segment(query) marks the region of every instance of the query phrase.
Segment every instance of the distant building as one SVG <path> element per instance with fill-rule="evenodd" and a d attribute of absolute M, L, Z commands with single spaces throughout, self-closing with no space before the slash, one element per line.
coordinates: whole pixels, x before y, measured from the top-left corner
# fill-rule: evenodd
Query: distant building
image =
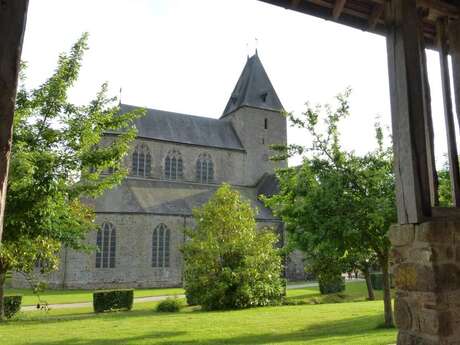
<path fill-rule="evenodd" d="M 258 209 L 257 222 L 259 227 L 270 226 L 283 235 L 283 224 L 257 199 L 260 194 L 269 195 L 275 193 L 278 187 L 274 172 L 276 168 L 286 166 L 284 162 L 273 162 L 269 160 L 270 153 L 269 144 L 287 144 L 287 129 L 286 118 L 280 114 L 283 107 L 257 54 L 249 58 L 220 119 L 207 118 L 149 109 L 146 116 L 136 121 L 138 136 L 126 161 L 130 174 L 119 187 L 106 192 L 103 196 L 93 201 L 100 230 L 89 234 L 88 239 L 89 243 L 99 247 L 99 251 L 88 254 L 67 250 L 63 250 L 60 270 L 49 275 L 49 286 L 75 288 L 123 287 L 159 287 L 180 286 L 182 282 L 183 261 L 180 248 L 184 241 L 184 227 L 193 227 L 192 209 L 205 203 L 223 181 L 229 183 Z M 301 254 L 295 253 L 290 258 L 286 272 L 289 279 L 301 279 L 304 275 Z M 126 112 L 137 107 L 121 104 L 121 111 Z M 17 286 L 25 285 L 18 274 L 13 284 Z"/>

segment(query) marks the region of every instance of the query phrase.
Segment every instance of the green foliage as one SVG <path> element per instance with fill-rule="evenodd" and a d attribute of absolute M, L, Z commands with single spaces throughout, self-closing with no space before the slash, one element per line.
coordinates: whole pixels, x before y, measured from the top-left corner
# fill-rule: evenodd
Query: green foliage
<path fill-rule="evenodd" d="M 331 275 L 323 275 L 319 277 L 318 278 L 320 294 L 331 294 L 345 291 L 345 283 L 344 278 L 340 275 L 333 276 Z"/>
<path fill-rule="evenodd" d="M 438 173 L 438 180 L 439 202 L 440 206 L 445 207 L 452 207 L 452 186 L 450 178 L 449 166 L 447 162 L 447 157 L 446 161 L 442 169 Z"/>
<path fill-rule="evenodd" d="M 7 319 L 11 318 L 20 311 L 21 307 L 22 300 L 22 296 L 21 295 L 18 295 L 14 296 L 5 296 L 3 297 L 4 309 L 4 314 Z"/>
<path fill-rule="evenodd" d="M 93 294 L 93 304 L 94 312 L 99 313 L 107 311 L 118 310 L 131 310 L 133 306 L 134 290 L 132 289 L 125 289 L 123 290 L 115 290 L 95 291 Z"/>
<path fill-rule="evenodd" d="M 354 153 L 343 150 L 340 144 L 339 123 L 349 116 L 348 98 L 351 91 L 347 90 L 345 94 L 337 96 L 338 106 L 334 111 L 331 106 L 313 108 L 309 106 L 300 118 L 289 113 L 289 118 L 294 125 L 307 131 L 313 139 L 311 146 L 303 147 L 296 145 L 277 148 L 280 153 L 275 159 L 283 159 L 294 154 L 303 154 L 303 162 L 300 166 L 279 170 L 280 193 L 270 198 L 264 198 L 265 203 L 270 207 L 285 221 L 290 238 L 298 247 L 308 253 L 314 253 L 310 259 L 324 260 L 318 252 L 336 261 L 344 261 L 343 268 L 350 265 L 350 257 L 359 265 L 371 260 L 375 254 L 387 255 L 390 245 L 387 235 L 388 228 L 396 219 L 394 180 L 392 169 L 392 151 L 384 146 L 381 126 L 376 125 L 376 137 L 378 149 L 363 156 L 358 156 Z M 320 118 L 324 118 L 325 133 L 321 133 Z"/>
<path fill-rule="evenodd" d="M 181 302 L 181 301 L 176 298 L 167 298 L 159 303 L 156 308 L 157 313 L 158 312 L 179 312 L 180 310 L 183 306 Z"/>
<path fill-rule="evenodd" d="M 387 233 L 391 224 L 396 221 L 395 193 L 392 149 L 384 145 L 383 129 L 376 123 L 375 132 L 378 149 L 361 156 L 343 149 L 340 142 L 339 123 L 349 116 L 349 103 L 350 89 L 337 97 L 337 106 L 334 110 L 330 105 L 313 108 L 307 104 L 307 110 L 299 117 L 288 114 L 292 124 L 297 127 L 306 130 L 312 138 L 312 145 L 304 146 L 294 145 L 273 147 L 279 152 L 273 159 L 284 159 L 298 153 L 304 157 L 301 166 L 279 170 L 277 174 L 280 182 L 280 193 L 270 198 L 263 198 L 267 206 L 284 220 L 291 241 L 306 253 L 311 253 L 307 259 L 318 271 L 322 265 L 327 275 L 329 269 L 335 270 L 334 266 L 322 263 L 325 259 L 340 263 L 341 268 L 367 268 L 376 257 L 383 270 L 387 270 L 390 245 Z M 387 290 L 386 307 L 392 303 Z M 389 323 L 392 315 L 386 309 L 386 316 Z M 337 273 L 329 272 L 333 277 Z"/>
<path fill-rule="evenodd" d="M 279 251 L 275 246 L 277 242 L 277 237 L 272 229 L 256 230 L 255 213 L 249 202 L 241 200 L 239 193 L 231 189 L 229 185 L 224 184 L 204 206 L 194 210 L 194 218 L 196 222 L 196 228 L 187 230 L 188 239 L 183 249 L 185 263 L 184 282 L 188 304 L 199 304 L 206 310 L 226 309 L 235 309 L 269 305 L 279 302 L 282 294 L 281 263 Z"/>
<path fill-rule="evenodd" d="M 87 48 L 87 33 L 74 44 L 69 53 L 60 55 L 55 71 L 49 79 L 35 89 L 27 89 L 25 85 L 25 70 L 21 71 L 22 80 L 18 92 L 15 115 L 13 144 L 8 184 L 3 241 L 0 247 L 0 273 L 12 270 L 32 272 L 37 261 L 44 263 L 41 267 L 42 273 L 57 269 L 59 261 L 58 253 L 63 245 L 77 250 L 86 249 L 84 242 L 87 232 L 95 228 L 93 210 L 84 203 L 82 198 L 98 196 L 105 190 L 119 184 L 127 173 L 122 163 L 136 134 L 132 121 L 142 114 L 141 110 L 121 115 L 115 98 L 107 98 L 107 85 L 103 84 L 91 104 L 81 106 L 70 103 L 68 93 L 78 78 L 83 56 Z"/>

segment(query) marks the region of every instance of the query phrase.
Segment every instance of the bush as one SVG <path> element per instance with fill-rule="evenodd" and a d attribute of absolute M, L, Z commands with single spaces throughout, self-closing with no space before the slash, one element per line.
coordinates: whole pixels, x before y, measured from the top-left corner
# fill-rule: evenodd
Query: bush
<path fill-rule="evenodd" d="M 329 294 L 341 292 L 345 291 L 345 282 L 344 278 L 340 275 L 332 276 L 327 275 L 323 276 L 319 276 L 319 289 L 321 294 Z"/>
<path fill-rule="evenodd" d="M 93 294 L 93 303 L 94 311 L 97 313 L 114 310 L 131 310 L 133 306 L 133 297 L 134 293 L 133 289 L 126 289 L 124 290 L 113 290 L 95 291 Z"/>
<path fill-rule="evenodd" d="M 18 295 L 14 296 L 5 296 L 3 300 L 4 302 L 4 313 L 6 318 L 8 319 L 12 317 L 20 311 L 22 301 L 22 297 L 21 295 Z"/>
<path fill-rule="evenodd" d="M 156 308 L 157 313 L 158 312 L 179 312 L 182 307 L 182 303 L 176 298 L 167 298 L 159 303 Z"/>
<path fill-rule="evenodd" d="M 259 306 L 279 304 L 283 293 L 283 282 L 281 278 L 281 257 L 276 247 L 277 237 L 272 229 L 256 230 L 255 213 L 249 202 L 241 200 L 239 193 L 224 184 L 207 203 L 200 208 L 194 210 L 194 218 L 196 222 L 196 228 L 187 230 L 187 236 L 191 239 L 185 243 L 183 250 L 185 264 L 184 277 L 184 287 L 186 292 L 187 302 L 191 305 L 201 305 L 204 310 L 238 309 Z"/>

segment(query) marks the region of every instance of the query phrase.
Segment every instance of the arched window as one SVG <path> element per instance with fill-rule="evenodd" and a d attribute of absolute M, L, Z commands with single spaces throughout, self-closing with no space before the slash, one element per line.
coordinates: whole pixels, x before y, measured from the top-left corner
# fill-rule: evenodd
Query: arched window
<path fill-rule="evenodd" d="M 151 155 L 146 145 L 142 144 L 143 145 L 137 145 L 132 155 L 132 175 L 134 176 L 149 177 L 151 174 Z"/>
<path fill-rule="evenodd" d="M 96 253 L 96 268 L 115 268 L 116 248 L 116 231 L 114 226 L 110 223 L 103 223 L 97 233 L 97 238 L 96 243 L 98 251 Z"/>
<path fill-rule="evenodd" d="M 209 183 L 213 182 L 214 178 L 214 171 L 212 159 L 210 155 L 206 153 L 202 153 L 198 158 L 196 165 L 196 178 L 198 182 L 203 183 Z"/>
<path fill-rule="evenodd" d="M 152 267 L 159 268 L 169 267 L 170 255 L 170 231 L 165 224 L 161 223 L 155 228 L 153 232 L 152 245 Z"/>
<path fill-rule="evenodd" d="M 173 151 L 170 151 L 165 159 L 165 165 L 164 170 L 165 168 L 164 174 L 166 179 L 171 180 L 175 180 L 182 179 L 183 177 L 183 163 L 182 158 L 180 152 L 176 150 L 171 150 Z"/>

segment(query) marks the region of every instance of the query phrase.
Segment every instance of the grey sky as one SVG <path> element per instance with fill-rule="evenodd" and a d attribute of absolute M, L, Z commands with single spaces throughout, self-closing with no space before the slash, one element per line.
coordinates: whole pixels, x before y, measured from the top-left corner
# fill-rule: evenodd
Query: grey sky
<path fill-rule="evenodd" d="M 286 110 L 301 113 L 306 101 L 314 103 L 330 101 L 334 95 L 349 86 L 353 88 L 351 108 L 352 116 L 342 128 L 345 147 L 364 153 L 374 147 L 373 128 L 376 115 L 381 116 L 383 124 L 390 125 L 390 113 L 385 42 L 384 38 L 252 0 L 31 0 L 23 56 L 29 65 L 28 73 L 29 85 L 41 83 L 53 70 L 59 52 L 66 51 L 84 30 L 90 33 L 90 49 L 85 58 L 80 81 L 73 90 L 72 97 L 76 102 L 85 102 L 94 94 L 102 82 L 109 81 L 113 95 L 122 87 L 122 102 L 130 104 L 211 117 L 220 116 L 243 67 L 248 53 L 253 54 L 256 37 L 259 55 Z M 428 57 L 433 100 L 435 130 L 437 134 L 436 151 L 439 158 L 446 151 L 438 61 L 435 52 L 429 52 Z M 308 140 L 304 134 L 290 128 L 289 142 L 302 143 Z"/>

